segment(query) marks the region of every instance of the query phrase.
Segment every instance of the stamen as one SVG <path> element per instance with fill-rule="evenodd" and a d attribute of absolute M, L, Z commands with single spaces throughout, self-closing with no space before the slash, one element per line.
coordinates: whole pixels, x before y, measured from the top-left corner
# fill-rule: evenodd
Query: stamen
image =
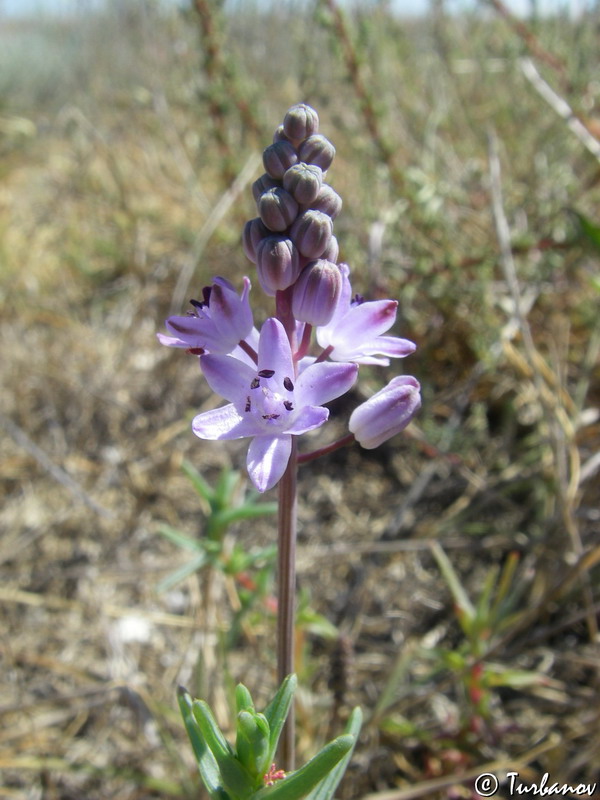
<path fill-rule="evenodd" d="M 247 396 L 246 401 L 245 408 L 245 412 L 250 412 L 251 410 L 251 401 L 250 396 Z"/>
<path fill-rule="evenodd" d="M 291 401 L 284 400 L 283 403 L 283 404 L 286 409 L 286 410 L 291 411 L 293 410 L 293 405 Z"/>
<path fill-rule="evenodd" d="M 200 309 L 201 311 L 205 305 L 206 304 L 202 302 L 195 299 L 190 299 L 190 304 L 196 309 Z M 194 312 L 190 312 L 188 313 L 192 313 Z"/>
<path fill-rule="evenodd" d="M 274 413 L 270 413 L 272 414 L 268 414 L 262 415 L 262 418 L 266 420 L 275 420 L 279 418 L 281 414 Z"/>
<path fill-rule="evenodd" d="M 203 348 L 199 347 L 189 347 L 186 352 L 193 355 L 197 355 L 200 356 L 205 354 L 205 350 Z"/>
<path fill-rule="evenodd" d="M 260 383 L 258 378 L 254 378 L 251 383 L 250 386 L 251 389 L 255 389 L 259 387 Z"/>
<path fill-rule="evenodd" d="M 212 286 L 205 286 L 207 287 L 203 287 L 202 291 L 204 300 L 204 304 L 208 306 L 209 304 L 212 288 Z"/>
<path fill-rule="evenodd" d="M 275 374 L 274 370 L 267 369 L 263 369 L 258 372 L 258 376 L 264 378 L 270 378 Z"/>
<path fill-rule="evenodd" d="M 293 391 L 294 389 L 294 385 L 292 381 L 289 377 L 285 377 L 283 381 L 283 385 L 287 391 Z"/>

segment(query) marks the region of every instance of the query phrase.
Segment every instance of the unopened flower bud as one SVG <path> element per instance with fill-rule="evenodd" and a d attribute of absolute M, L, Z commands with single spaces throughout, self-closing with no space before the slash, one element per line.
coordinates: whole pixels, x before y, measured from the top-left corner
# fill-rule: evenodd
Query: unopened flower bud
<path fill-rule="evenodd" d="M 280 141 L 289 141 L 289 140 L 285 133 L 283 123 L 277 127 L 274 133 L 273 138 L 273 143 Z"/>
<path fill-rule="evenodd" d="M 283 186 L 296 200 L 300 205 L 308 205 L 316 199 L 322 184 L 322 171 L 320 167 L 303 163 L 297 163 L 288 169 L 283 177 Z"/>
<path fill-rule="evenodd" d="M 338 215 L 342 207 L 342 199 L 329 184 L 323 183 L 319 192 L 315 200 L 310 204 L 310 208 L 321 211 L 329 216 L 333 219 Z"/>
<path fill-rule="evenodd" d="M 252 185 L 252 191 L 255 202 L 257 203 L 262 194 L 270 189 L 282 185 L 277 181 L 266 173 L 265 173 L 257 179 Z"/>
<path fill-rule="evenodd" d="M 298 204 L 290 194 L 281 187 L 274 187 L 261 195 L 258 202 L 258 209 L 260 217 L 269 230 L 277 232 L 285 230 L 292 222 L 295 218 L 298 212 Z"/>
<path fill-rule="evenodd" d="M 333 235 L 332 235 L 326 248 L 320 257 L 336 264 L 338 263 L 339 253 L 339 244 L 337 238 Z"/>
<path fill-rule="evenodd" d="M 316 326 L 326 325 L 331 319 L 338 303 L 342 285 L 341 273 L 334 263 L 321 259 L 309 263 L 302 271 L 294 286 L 292 301 L 292 309 L 295 319 Z"/>
<path fill-rule="evenodd" d="M 292 241 L 284 236 L 275 236 L 271 235 L 261 241 L 257 248 L 257 270 L 259 281 L 264 291 L 270 296 L 274 296 L 277 290 L 283 290 L 295 283 L 300 271 L 299 254 Z"/>
<path fill-rule="evenodd" d="M 260 218 L 255 218 L 246 222 L 243 230 L 242 241 L 244 251 L 249 260 L 256 264 L 256 251 L 261 240 L 270 235 L 271 231 L 266 227 Z"/>
<path fill-rule="evenodd" d="M 331 218 L 323 212 L 315 210 L 308 210 L 299 215 L 294 221 L 290 230 L 290 235 L 302 255 L 311 258 L 319 258 L 328 246 L 333 230 L 333 224 Z"/>
<path fill-rule="evenodd" d="M 289 141 L 281 140 L 267 147 L 263 152 L 263 162 L 266 172 L 274 179 L 281 180 L 286 170 L 298 161 L 298 156 L 293 146 Z"/>
<path fill-rule="evenodd" d="M 298 154 L 300 160 L 308 164 L 317 165 L 324 171 L 328 169 L 334 158 L 336 151 L 334 146 L 327 138 L 320 134 L 314 134 L 307 138 L 300 144 Z"/>
<path fill-rule="evenodd" d="M 284 118 L 283 125 L 283 129 L 286 136 L 293 142 L 300 142 L 318 131 L 319 120 L 317 112 L 307 104 L 301 103 L 293 106 L 288 110 Z"/>
<path fill-rule="evenodd" d="M 420 386 L 417 380 L 411 376 L 400 376 L 391 380 L 389 384 L 355 409 L 349 419 L 349 428 L 361 446 L 366 449 L 373 449 L 405 428 L 421 406 Z"/>

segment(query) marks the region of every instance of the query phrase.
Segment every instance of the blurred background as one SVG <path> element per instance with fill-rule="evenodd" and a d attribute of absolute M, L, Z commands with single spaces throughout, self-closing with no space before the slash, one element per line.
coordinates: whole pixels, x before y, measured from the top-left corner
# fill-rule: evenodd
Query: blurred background
<path fill-rule="evenodd" d="M 275 688 L 273 491 L 258 499 L 246 486 L 244 443 L 202 443 L 189 430 L 194 413 L 217 406 L 193 357 L 159 346 L 155 333 L 217 274 L 241 287 L 242 275 L 255 276 L 239 245 L 243 223 L 256 215 L 250 185 L 263 172 L 260 157 L 290 104 L 306 100 L 319 111 L 322 131 L 338 149 L 327 178 L 345 202 L 334 228 L 357 291 L 367 298 L 398 297 L 401 311 L 393 333 L 417 341 L 418 351 L 399 366 L 361 371 L 360 388 L 331 406 L 330 439 L 343 432 L 351 409 L 403 369 L 422 381 L 424 408 L 408 430 L 375 451 L 341 450 L 301 468 L 299 509 L 298 746 L 303 760 L 339 731 L 355 703 L 364 708 L 366 723 L 340 798 L 477 798 L 472 779 L 481 772 L 518 771 L 525 781 L 593 782 L 600 780 L 599 571 L 600 293 L 600 10 L 597 3 L 432 3 L 307 1 L 289 2 L 33 2 L 6 0 L 0 4 L 0 315 L 2 398 L 0 410 L 0 797 L 34 800 L 135 800 L 203 797 L 174 697 L 179 682 L 210 701 L 226 729 L 236 681 L 247 683 L 261 707 Z M 253 289 L 258 322 L 270 314 L 269 301 Z"/>

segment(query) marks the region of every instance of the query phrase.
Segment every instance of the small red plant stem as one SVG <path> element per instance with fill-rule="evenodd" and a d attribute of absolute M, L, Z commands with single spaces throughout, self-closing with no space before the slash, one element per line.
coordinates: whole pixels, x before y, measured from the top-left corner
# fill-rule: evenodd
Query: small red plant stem
<path fill-rule="evenodd" d="M 278 531 L 278 597 L 277 642 L 278 681 L 280 685 L 285 678 L 294 671 L 294 643 L 296 576 L 295 564 L 297 507 L 297 452 L 296 437 L 292 436 L 292 449 L 287 467 L 279 485 Z M 279 763 L 286 772 L 293 771 L 295 764 L 295 721 L 294 706 L 292 705 L 280 739 L 279 750 Z"/>
<path fill-rule="evenodd" d="M 242 350 L 256 363 L 258 363 L 258 356 L 255 350 L 244 340 L 240 340 L 239 345 Z"/>
<path fill-rule="evenodd" d="M 343 447 L 351 444 L 355 439 L 354 434 L 350 433 L 340 439 L 330 444 L 311 452 L 298 455 L 297 460 L 297 464 L 304 464 L 309 462 Z"/>

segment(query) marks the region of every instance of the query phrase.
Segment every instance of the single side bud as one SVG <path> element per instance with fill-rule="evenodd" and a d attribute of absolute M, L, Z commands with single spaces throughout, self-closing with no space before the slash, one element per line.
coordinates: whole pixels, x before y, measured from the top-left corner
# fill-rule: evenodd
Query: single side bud
<path fill-rule="evenodd" d="M 262 194 L 270 189 L 282 185 L 278 181 L 271 177 L 266 173 L 265 173 L 257 179 L 252 185 L 252 191 L 255 202 L 257 203 Z"/>
<path fill-rule="evenodd" d="M 290 141 L 281 140 L 267 147 L 263 152 L 263 162 L 266 172 L 273 178 L 280 181 L 286 170 L 298 161 L 298 156 Z"/>
<path fill-rule="evenodd" d="M 292 106 L 285 115 L 283 123 L 283 130 L 286 136 L 293 142 L 300 142 L 318 131 L 319 121 L 317 112 L 310 106 L 303 103 Z"/>
<path fill-rule="evenodd" d="M 322 171 L 319 166 L 311 165 L 304 163 L 297 163 L 288 169 L 283 176 L 283 186 L 294 198 L 301 205 L 309 205 L 316 199 L 322 184 Z"/>
<path fill-rule="evenodd" d="M 261 240 L 270 235 L 271 231 L 266 227 L 260 218 L 255 218 L 246 222 L 243 230 L 242 241 L 244 251 L 248 259 L 256 264 L 256 251 Z"/>
<path fill-rule="evenodd" d="M 288 137 L 285 134 L 283 124 L 282 124 L 277 127 L 274 133 L 273 138 L 273 143 L 281 141 L 289 141 Z"/>
<path fill-rule="evenodd" d="M 329 184 L 323 183 L 319 192 L 315 200 L 310 204 L 310 208 L 321 211 L 329 216 L 334 220 L 342 209 L 342 199 Z"/>
<path fill-rule="evenodd" d="M 417 380 L 411 376 L 399 376 L 391 380 L 389 384 L 355 409 L 349 418 L 349 428 L 361 446 L 366 449 L 373 449 L 399 432 L 407 426 L 421 406 L 420 386 Z"/>
<path fill-rule="evenodd" d="M 316 326 L 326 325 L 331 320 L 338 302 L 342 286 L 342 279 L 340 271 L 334 263 L 321 259 L 309 263 L 302 271 L 294 286 L 292 301 L 292 309 L 294 317 L 298 320 Z"/>
<path fill-rule="evenodd" d="M 317 165 L 324 171 L 328 169 L 334 158 L 336 151 L 334 145 L 324 136 L 320 134 L 314 134 L 307 138 L 300 144 L 298 154 L 300 160 L 308 164 Z"/>
<path fill-rule="evenodd" d="M 309 258 L 319 258 L 328 246 L 333 233 L 333 224 L 331 218 L 323 212 L 315 210 L 309 210 L 300 214 L 293 223 L 290 230 L 290 235 L 302 255 Z"/>
<path fill-rule="evenodd" d="M 320 257 L 336 264 L 338 263 L 339 253 L 339 244 L 337 238 L 333 235 L 332 235 L 326 248 Z"/>
<path fill-rule="evenodd" d="M 282 188 L 278 187 L 274 187 L 261 195 L 257 204 L 260 217 L 265 225 L 271 231 L 277 232 L 285 230 L 292 222 L 295 218 L 298 212 L 298 204 L 290 194 Z"/>
<path fill-rule="evenodd" d="M 295 282 L 300 272 L 299 254 L 293 242 L 288 237 L 271 235 L 261 240 L 257 248 L 257 271 L 260 284 L 264 291 L 270 296 L 274 296 L 277 290 L 282 290 L 287 288 Z"/>

